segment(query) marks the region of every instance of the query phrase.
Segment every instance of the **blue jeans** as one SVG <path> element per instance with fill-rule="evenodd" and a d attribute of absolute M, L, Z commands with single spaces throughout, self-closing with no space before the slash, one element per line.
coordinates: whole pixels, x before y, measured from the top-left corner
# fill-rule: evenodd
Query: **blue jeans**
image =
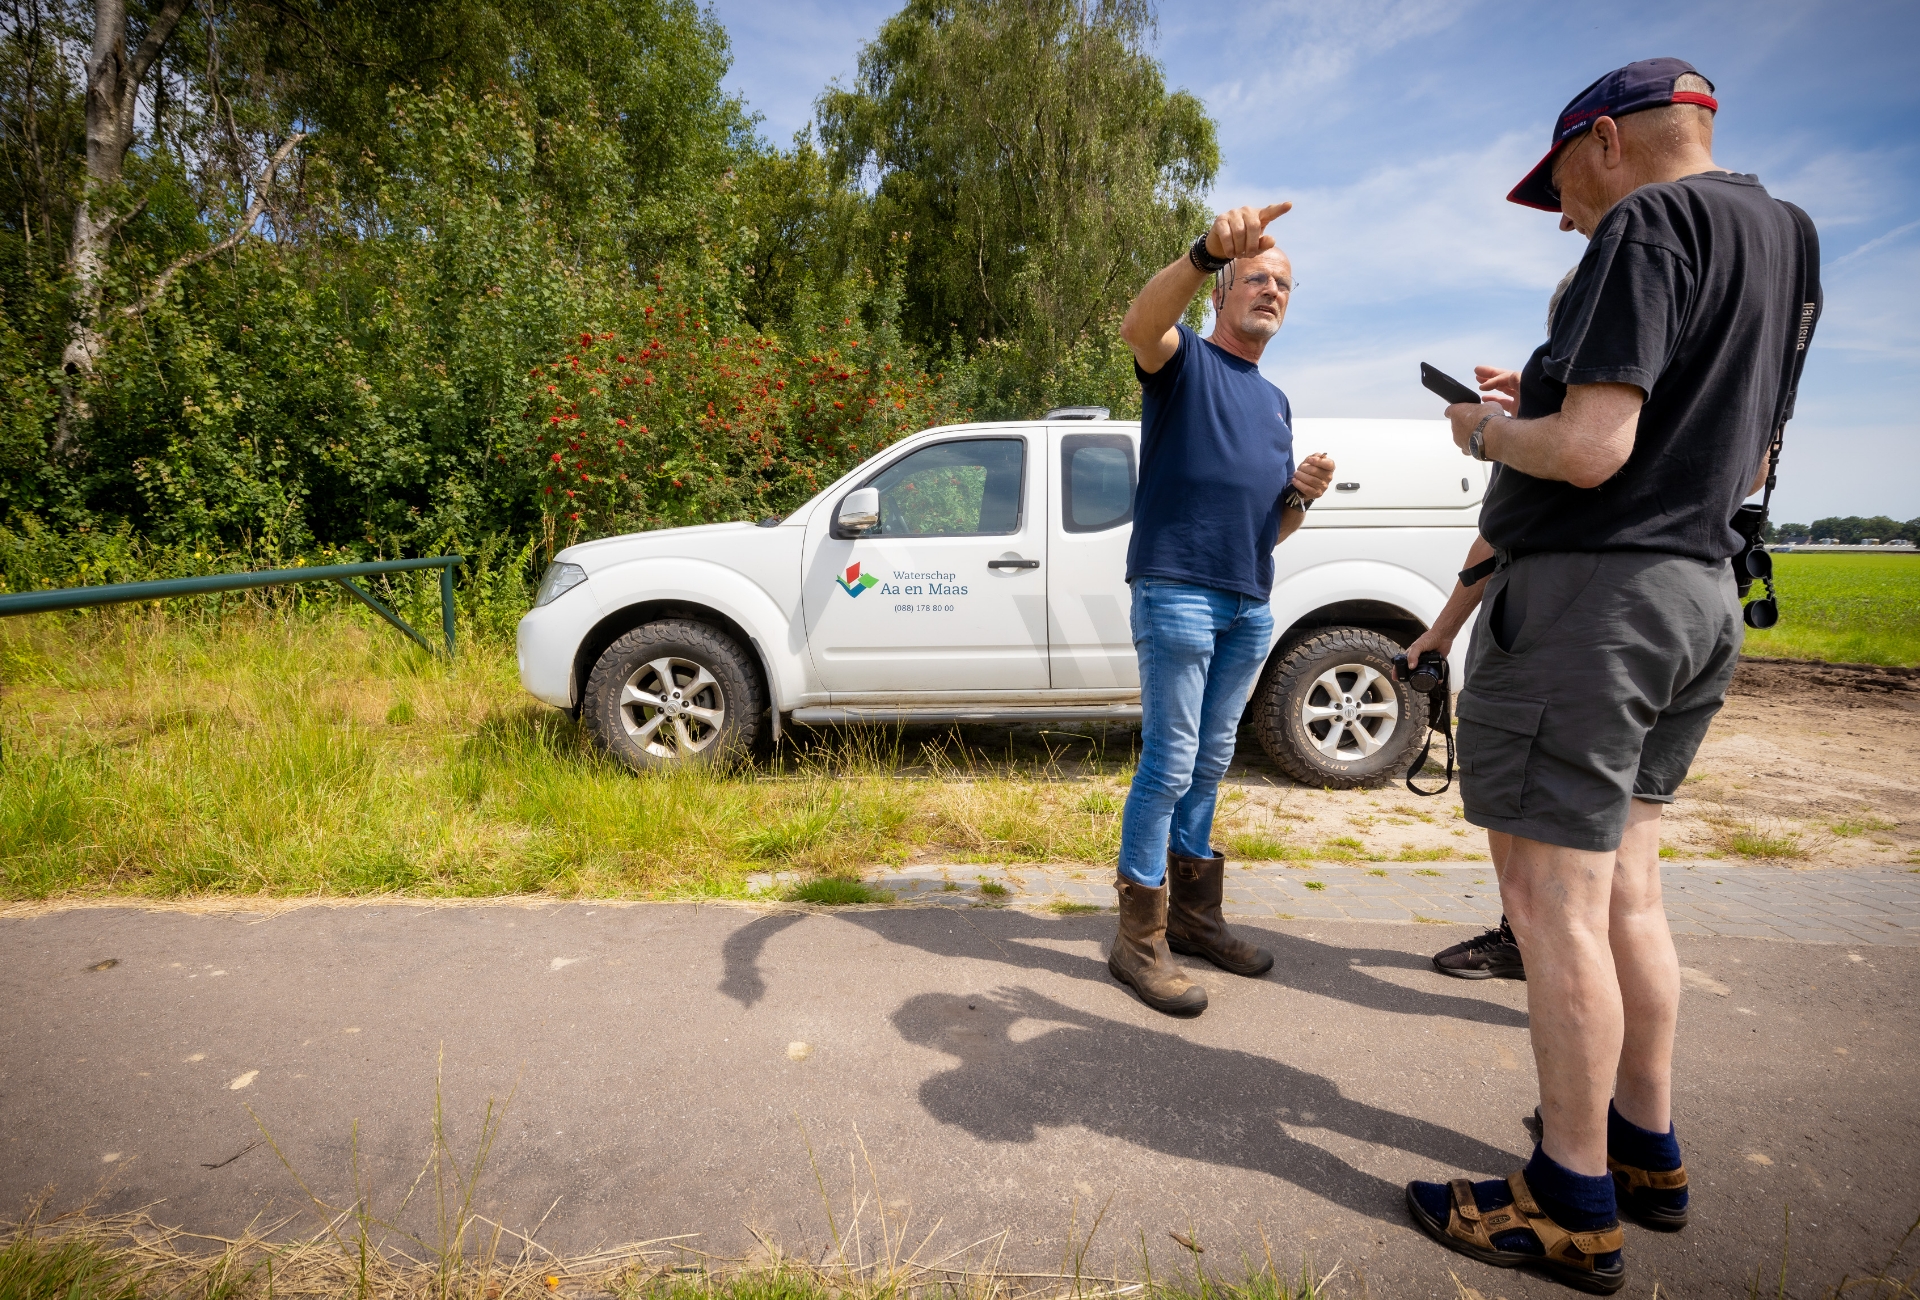
<path fill-rule="evenodd" d="M 1140 578 L 1131 585 L 1131 628 L 1139 665 L 1143 714 L 1142 752 L 1125 805 L 1118 871 L 1126 878 L 1153 889 L 1165 883 L 1167 849 L 1186 857 L 1212 857 L 1210 837 L 1218 785 L 1232 759 L 1239 720 L 1271 644 L 1273 623 L 1269 604 L 1241 594 L 1158 578 Z"/>

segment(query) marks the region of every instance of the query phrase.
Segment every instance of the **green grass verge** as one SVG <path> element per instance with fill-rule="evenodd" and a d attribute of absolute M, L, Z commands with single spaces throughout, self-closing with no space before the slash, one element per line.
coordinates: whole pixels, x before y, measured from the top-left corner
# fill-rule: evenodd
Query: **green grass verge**
<path fill-rule="evenodd" d="M 1111 773 L 1087 781 L 1062 779 L 1047 759 L 997 758 L 945 742 L 906 752 L 884 731 L 855 732 L 734 772 L 691 770 L 641 777 L 605 758 L 563 712 L 532 702 L 520 689 L 510 646 L 470 641 L 454 664 L 433 659 L 364 616 L 338 612 L 202 619 L 113 612 L 0 619 L 0 898 L 112 894 L 180 897 L 216 894 L 312 895 L 746 897 L 749 874 L 773 868 L 843 878 L 922 849 L 983 861 L 1111 863 L 1118 845 L 1121 788 Z"/>
<path fill-rule="evenodd" d="M 1745 652 L 1752 655 L 1903 666 L 1920 666 L 1920 553 L 1876 555 L 1855 553 L 1827 555 L 1794 552 L 1773 555 L 1781 615 L 1780 625 L 1765 631 L 1747 630 Z"/>

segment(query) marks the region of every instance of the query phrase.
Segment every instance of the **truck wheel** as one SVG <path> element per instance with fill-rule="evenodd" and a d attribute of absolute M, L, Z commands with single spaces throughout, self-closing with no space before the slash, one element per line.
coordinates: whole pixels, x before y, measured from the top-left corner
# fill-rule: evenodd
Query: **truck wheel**
<path fill-rule="evenodd" d="M 1393 679 L 1392 661 L 1402 648 L 1379 633 L 1357 628 L 1326 629 L 1293 646 L 1266 674 L 1248 710 L 1259 742 L 1273 762 L 1302 783 L 1339 789 L 1368 785 L 1404 773 L 1421 741 L 1426 716 L 1425 699 Z"/>
<path fill-rule="evenodd" d="M 765 705 L 759 676 L 748 656 L 731 638 L 704 624 L 669 618 L 629 630 L 604 651 L 591 672 L 582 703 L 582 717 L 591 733 L 607 751 L 640 772 L 689 764 L 710 764 L 747 753 L 756 741 Z"/>

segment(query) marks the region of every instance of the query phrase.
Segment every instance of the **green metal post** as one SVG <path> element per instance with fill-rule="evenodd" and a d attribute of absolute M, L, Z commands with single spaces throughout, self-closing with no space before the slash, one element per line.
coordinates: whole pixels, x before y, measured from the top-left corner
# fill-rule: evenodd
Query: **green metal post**
<path fill-rule="evenodd" d="M 440 581 L 442 601 L 443 628 L 448 656 L 451 661 L 456 655 L 455 637 L 455 613 L 452 565 L 448 564 L 440 569 Z"/>
<path fill-rule="evenodd" d="M 412 639 L 431 654 L 433 648 L 423 637 L 395 612 L 368 592 L 347 578 L 335 578 L 334 581 L 378 614 L 395 628 Z"/>

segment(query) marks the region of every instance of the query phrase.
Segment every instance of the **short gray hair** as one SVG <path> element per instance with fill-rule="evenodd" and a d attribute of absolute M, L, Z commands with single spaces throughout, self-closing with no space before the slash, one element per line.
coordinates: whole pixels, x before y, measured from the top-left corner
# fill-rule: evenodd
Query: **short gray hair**
<path fill-rule="evenodd" d="M 1564 274 L 1552 292 L 1547 313 L 1547 333 L 1551 335 L 1557 311 L 1579 268 L 1578 264 Z"/>

